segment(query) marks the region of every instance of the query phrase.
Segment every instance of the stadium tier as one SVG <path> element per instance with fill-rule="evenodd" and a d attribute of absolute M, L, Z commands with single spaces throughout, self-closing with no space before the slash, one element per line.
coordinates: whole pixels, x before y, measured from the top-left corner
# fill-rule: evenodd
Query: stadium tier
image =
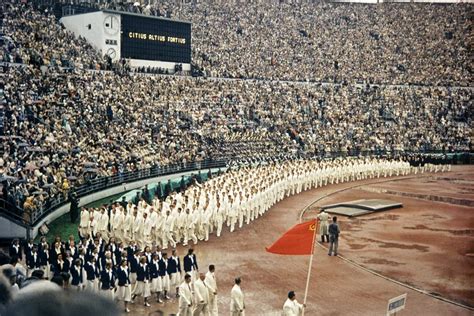
<path fill-rule="evenodd" d="M 2 76 L 3 123 L 2 128 L 3 176 L 15 178 L 8 185 L 8 202 L 21 208 L 34 196 L 35 204 L 45 203 L 51 193 L 56 196 L 92 178 L 107 176 L 174 163 L 296 154 L 317 155 L 330 152 L 352 153 L 371 152 L 465 151 L 471 149 L 470 134 L 472 126 L 471 89 L 445 86 L 422 86 L 396 85 L 400 79 L 398 75 L 389 81 L 390 85 L 307 83 L 254 80 L 229 80 L 166 76 L 148 76 L 135 73 L 94 71 L 107 68 L 100 54 L 81 38 L 76 38 L 56 21 L 54 15 L 36 10 L 30 5 L 15 5 L 4 3 L 3 7 L 3 60 L 16 63 L 4 66 Z M 459 77 L 467 79 L 462 47 L 467 42 L 463 17 L 472 7 L 411 5 L 386 5 L 406 20 L 403 27 L 422 28 L 420 24 L 439 16 L 441 20 L 451 20 L 453 37 L 449 39 L 438 28 L 428 35 L 429 29 L 423 29 L 424 33 L 395 31 L 385 7 L 331 4 L 323 5 L 315 4 L 315 11 L 329 22 L 350 32 L 350 21 L 361 21 L 351 27 L 362 33 L 370 25 L 379 38 L 369 35 L 356 50 L 366 60 L 362 63 L 352 56 L 351 67 L 359 67 L 348 81 L 369 80 L 361 74 L 382 75 L 383 71 L 369 70 L 364 67 L 384 67 L 386 54 L 377 62 L 370 60 L 372 53 L 366 51 L 365 44 L 378 42 L 378 50 L 390 50 L 396 41 L 407 45 L 418 55 L 430 47 L 457 47 L 457 59 L 431 52 L 438 61 L 412 56 L 405 61 L 413 64 L 416 75 L 424 74 L 420 69 L 428 65 L 426 77 L 433 79 L 443 75 L 443 83 Z M 199 65 L 204 63 L 199 52 L 221 56 L 221 45 L 232 47 L 233 57 L 221 58 L 228 70 L 251 63 L 256 71 L 269 71 L 261 78 L 297 79 L 309 67 L 316 67 L 336 58 L 336 52 L 317 43 L 323 41 L 339 47 L 341 53 L 350 54 L 347 41 L 338 38 L 338 32 L 307 23 L 306 19 L 323 23 L 313 15 L 293 14 L 274 23 L 286 23 L 294 29 L 294 20 L 301 16 L 300 26 L 313 26 L 312 36 L 300 34 L 295 39 L 310 42 L 319 53 L 299 52 L 314 59 L 279 76 L 282 64 L 299 60 L 291 53 L 278 61 L 275 68 L 260 67 L 259 50 L 252 46 L 256 41 L 241 41 L 241 48 L 230 42 L 234 36 L 243 36 L 248 32 L 260 32 L 262 49 L 271 43 L 265 29 L 283 30 L 277 25 L 261 23 L 258 28 L 249 20 L 241 20 L 215 31 L 215 36 L 223 36 L 212 49 L 203 38 L 204 25 L 219 25 L 218 11 L 210 11 L 207 19 L 201 16 L 203 8 L 198 6 L 189 20 L 195 20 L 193 31 L 194 57 Z M 264 21 L 266 15 L 273 14 L 277 17 L 292 6 L 286 4 L 257 15 Z M 289 44 L 294 51 L 303 46 L 281 40 L 281 45 L 271 45 L 277 51 Z M 216 76 L 226 76 L 218 70 L 224 64 L 207 60 Z M 445 77 L 435 66 L 441 62 L 446 70 L 457 74 Z M 311 80 L 324 79 L 313 68 Z M 415 19 L 419 9 L 427 16 L 424 20 Z M 235 59 L 243 51 L 252 53 L 253 57 L 243 55 Z M 374 16 L 385 22 L 377 27 Z M 419 37 L 431 44 L 420 46 Z M 452 84 L 461 85 L 466 81 L 456 79 Z M 332 57 L 318 59 L 320 52 Z M 257 13 L 265 7 L 254 5 Z M 406 73 L 405 82 L 411 82 L 410 75 Z M 333 32 L 334 38 L 323 38 Z M 340 70 L 345 70 L 341 58 Z M 240 31 L 232 29 L 240 24 Z M 246 12 L 237 10 L 237 16 Z M 325 73 L 334 70 L 331 65 Z M 448 64 L 456 62 L 459 67 Z"/>
<path fill-rule="evenodd" d="M 156 262 L 156 278 L 167 275 L 169 261 L 160 249 L 209 239 L 215 228 L 219 238 L 225 222 L 232 232 L 261 216 L 278 202 L 304 191 L 356 181 L 370 181 L 388 177 L 416 177 L 422 173 L 451 172 L 451 164 L 471 163 L 473 119 L 472 87 L 472 5 L 407 3 L 360 4 L 299 1 L 231 1 L 224 5 L 211 1 L 160 1 L 148 3 L 66 4 L 53 1 L 1 1 L 0 5 L 0 187 L 0 239 L 21 231 L 16 237 L 31 238 L 46 234 L 51 220 L 70 211 L 72 224 L 63 230 L 79 230 L 77 247 L 73 235 L 66 245 L 60 238 L 50 246 L 43 235 L 34 252 L 32 244 L 25 254 L 30 275 L 35 270 L 52 279 L 64 272 L 72 273 L 72 286 L 119 297 L 126 305 L 137 295 L 148 308 L 147 294 L 157 293 L 158 303 L 173 291 L 188 316 L 187 304 L 177 291 L 188 292 L 187 280 L 168 278 L 167 284 L 152 280 L 145 265 Z M 104 191 L 119 187 L 100 197 L 124 194 L 124 200 L 110 201 L 98 207 L 83 207 Z M 201 286 L 194 256 L 189 271 L 195 291 Z M 93 279 L 82 280 L 86 261 L 90 261 Z M 9 249 L 15 265 L 20 247 L 16 240 Z M 123 288 L 115 292 L 115 276 L 118 284 L 135 284 L 133 293 Z M 294 294 L 288 293 L 289 305 L 303 312 L 303 305 L 293 305 Z M 130 282 L 127 269 L 133 267 L 139 278 Z M 231 306 L 232 315 L 243 315 L 237 303 Z M 240 288 L 240 279 L 236 277 L 234 287 Z M 63 268 L 63 255 L 70 266 Z M 386 201 L 374 196 L 369 200 Z M 88 197 L 87 203 L 78 199 Z"/>

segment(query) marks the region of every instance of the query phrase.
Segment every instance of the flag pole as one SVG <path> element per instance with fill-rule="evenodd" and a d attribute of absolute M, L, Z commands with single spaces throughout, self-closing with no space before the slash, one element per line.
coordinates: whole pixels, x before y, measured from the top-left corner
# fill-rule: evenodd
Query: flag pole
<path fill-rule="evenodd" d="M 306 305 L 310 278 L 312 267 L 313 258 L 314 254 L 314 249 L 316 237 L 317 227 L 317 220 L 315 219 L 314 223 L 315 227 L 314 232 L 312 244 L 312 248 L 311 255 L 310 259 L 308 272 L 307 276 L 306 285 L 305 291 L 303 304 Z M 304 316 L 305 311 L 305 307 L 303 307 L 302 312 L 302 316 Z"/>

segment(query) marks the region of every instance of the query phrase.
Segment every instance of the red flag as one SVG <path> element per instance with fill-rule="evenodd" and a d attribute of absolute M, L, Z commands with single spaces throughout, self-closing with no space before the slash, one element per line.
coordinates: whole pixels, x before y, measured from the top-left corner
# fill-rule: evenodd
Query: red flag
<path fill-rule="evenodd" d="M 271 253 L 287 255 L 309 255 L 313 253 L 313 246 L 314 236 L 316 232 L 316 219 L 313 220 L 299 224 L 298 224 L 293 227 L 277 240 L 274 244 L 269 247 L 266 247 L 266 251 Z"/>

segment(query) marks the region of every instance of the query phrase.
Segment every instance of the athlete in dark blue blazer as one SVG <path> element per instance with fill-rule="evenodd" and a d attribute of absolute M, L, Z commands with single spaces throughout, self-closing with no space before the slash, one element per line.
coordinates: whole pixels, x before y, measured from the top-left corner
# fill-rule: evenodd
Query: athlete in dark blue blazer
<path fill-rule="evenodd" d="M 196 255 L 193 253 L 193 249 L 192 248 L 188 250 L 188 254 L 185 256 L 183 261 L 184 265 L 184 271 L 192 275 L 192 273 L 190 272 L 198 270 L 198 267 Z"/>
<path fill-rule="evenodd" d="M 105 270 L 101 272 L 101 290 L 111 290 L 115 287 L 115 283 L 116 277 L 112 269 L 111 263 L 110 262 L 106 264 L 106 268 Z"/>
<path fill-rule="evenodd" d="M 77 287 L 81 287 L 82 285 L 82 274 L 81 261 L 80 259 L 76 259 L 70 269 L 71 277 L 72 278 L 71 285 Z"/>

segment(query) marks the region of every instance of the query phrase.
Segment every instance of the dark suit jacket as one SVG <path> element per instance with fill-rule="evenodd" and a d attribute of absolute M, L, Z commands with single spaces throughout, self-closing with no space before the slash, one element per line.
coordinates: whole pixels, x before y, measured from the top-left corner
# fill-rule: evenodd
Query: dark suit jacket
<path fill-rule="evenodd" d="M 84 270 L 86 271 L 87 279 L 88 280 L 94 280 L 97 276 L 98 272 L 98 268 L 92 264 L 86 263 L 84 266 Z M 96 272 L 97 269 L 97 274 Z"/>
<path fill-rule="evenodd" d="M 58 257 L 58 253 L 57 255 L 55 248 L 53 248 L 49 250 L 50 259 L 52 262 L 56 262 L 56 261 Z M 60 252 L 63 256 L 63 260 L 65 257 L 64 252 L 62 247 Z"/>
<path fill-rule="evenodd" d="M 49 264 L 50 264 L 51 260 L 50 262 L 48 255 L 48 252 L 43 249 L 42 249 L 38 251 L 38 253 L 40 257 L 40 262 L 41 266 L 45 266 Z"/>
<path fill-rule="evenodd" d="M 139 263 L 137 263 L 137 261 L 135 257 L 133 255 L 129 262 L 130 264 L 130 270 L 131 268 L 130 272 L 132 273 L 136 273 L 138 268 Z"/>
<path fill-rule="evenodd" d="M 29 269 L 35 269 L 40 268 L 41 264 L 41 259 L 39 253 L 36 254 L 36 259 L 35 259 L 33 254 L 31 253 L 32 254 L 27 257 L 27 265 Z"/>
<path fill-rule="evenodd" d="M 101 272 L 101 289 L 103 290 L 107 290 L 112 289 L 115 285 L 115 275 L 113 271 L 111 271 L 111 276 L 110 278 L 109 273 L 105 270 Z"/>
<path fill-rule="evenodd" d="M 28 260 L 29 256 L 31 255 L 33 247 L 36 244 L 34 244 L 31 246 L 27 245 L 29 244 L 27 243 L 26 242 L 23 248 L 26 260 Z"/>
<path fill-rule="evenodd" d="M 160 276 L 164 276 L 168 274 L 168 269 L 167 265 L 168 261 L 163 258 L 161 258 L 158 263 L 159 263 L 159 274 Z"/>
<path fill-rule="evenodd" d="M 193 260 L 192 262 L 191 257 L 190 255 L 186 255 L 184 258 L 184 271 L 187 272 L 191 271 L 192 269 L 190 268 L 194 267 L 194 271 L 198 269 L 197 259 L 195 254 L 192 254 Z"/>
<path fill-rule="evenodd" d="M 180 262 L 180 258 L 178 256 L 177 258 L 177 262 L 171 257 L 169 258 L 168 259 L 168 274 L 174 273 L 181 272 Z"/>
<path fill-rule="evenodd" d="M 75 285 L 76 286 L 82 283 L 82 268 L 80 267 L 73 266 L 70 268 L 71 278 L 72 278 L 71 285 Z"/>
<path fill-rule="evenodd" d="M 18 250 L 12 245 L 10 245 L 9 249 L 9 253 L 10 257 L 14 257 L 15 255 L 21 262 L 22 258 L 22 249 L 21 245 L 18 246 Z"/>
<path fill-rule="evenodd" d="M 158 260 L 158 265 L 153 261 L 149 263 L 150 278 L 157 278 L 159 275 L 159 262 Z"/>
<path fill-rule="evenodd" d="M 69 260 L 65 258 L 64 260 L 65 264 L 65 268 L 63 269 L 67 272 L 70 272 L 70 269 L 71 267 L 74 263 L 73 259 L 72 261 L 69 261 Z"/>
<path fill-rule="evenodd" d="M 148 265 L 146 265 L 143 267 L 140 263 L 137 268 L 137 281 L 141 281 L 150 280 L 150 277 Z"/>
<path fill-rule="evenodd" d="M 63 263 L 62 268 L 57 261 L 52 264 L 54 273 L 56 275 L 60 274 L 62 272 L 69 272 L 68 268 L 69 268 L 68 262 L 67 264 L 65 260 L 63 260 Z"/>
<path fill-rule="evenodd" d="M 118 268 L 117 268 L 118 286 L 125 286 L 126 284 L 130 284 L 129 275 L 129 270 L 127 271 L 123 271 L 120 267 Z"/>
<path fill-rule="evenodd" d="M 126 248 L 127 254 L 127 259 L 129 263 L 132 259 L 133 259 L 135 250 L 136 250 L 136 247 L 132 247 L 130 246 Z"/>
<path fill-rule="evenodd" d="M 122 257 L 122 251 L 124 250 L 123 248 L 121 252 L 118 247 L 117 247 L 114 253 L 113 254 L 115 257 L 116 264 L 119 266 L 121 265 Z"/>

